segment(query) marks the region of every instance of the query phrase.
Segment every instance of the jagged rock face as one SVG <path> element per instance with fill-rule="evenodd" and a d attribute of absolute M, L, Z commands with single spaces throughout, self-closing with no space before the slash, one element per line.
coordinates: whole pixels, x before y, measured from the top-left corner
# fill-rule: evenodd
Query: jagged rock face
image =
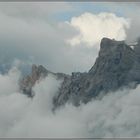
<path fill-rule="evenodd" d="M 20 83 L 20 89 L 24 92 L 22 93 L 26 94 L 31 97 L 33 96 L 32 89 L 32 88 L 39 79 L 47 76 L 48 73 L 51 73 L 49 71 L 44 68 L 44 67 L 40 65 L 40 66 L 33 65 L 32 68 L 31 74 L 23 78 Z"/>
<path fill-rule="evenodd" d="M 133 85 L 136 85 L 140 83 L 140 53 L 134 49 L 133 49 L 123 41 L 117 41 L 106 38 L 103 38 L 101 41 L 99 54 L 93 67 L 86 73 L 74 73 L 73 72 L 71 76 L 60 73 L 53 73 L 47 70 L 42 66 L 38 66 L 33 65 L 31 75 L 28 76 L 23 79 L 21 83 L 21 90 L 28 95 L 32 96 L 32 88 L 36 81 L 38 81 L 41 77 L 45 77 L 50 73 L 54 75 L 59 79 L 63 79 L 63 81 L 58 93 L 54 98 L 54 106 L 57 107 L 66 103 L 67 102 L 71 102 L 75 105 L 78 106 L 81 102 L 86 103 L 90 101 L 91 99 L 104 95 L 110 91 L 114 91 L 125 86 L 129 86 L 132 83 L 136 83 Z"/>
<path fill-rule="evenodd" d="M 56 77 L 56 79 L 62 79 L 68 77 L 68 75 L 61 73 L 54 73 L 49 71 L 41 65 L 37 66 L 34 64 L 33 63 L 32 68 L 31 74 L 23 78 L 20 82 L 20 89 L 22 92 L 30 97 L 33 97 L 34 95 L 33 90 L 32 92 L 32 87 L 34 86 L 36 82 L 40 82 L 38 81 L 44 78 L 49 74 L 50 74 Z"/>
<path fill-rule="evenodd" d="M 67 102 L 71 102 L 76 105 L 79 105 L 81 101 L 82 102 L 86 103 L 100 94 L 104 95 L 110 91 L 114 91 L 124 86 L 128 86 L 129 84 L 133 82 L 138 83 L 140 82 L 140 62 L 138 58 L 138 56 L 130 46 L 126 45 L 124 41 L 117 41 L 106 38 L 103 38 L 101 42 L 100 47 L 99 55 L 94 65 L 89 71 L 88 73 L 78 73 L 72 74 L 71 78 L 67 81 L 63 82 L 59 95 L 55 97 L 54 102 L 56 106 L 58 106 Z"/>

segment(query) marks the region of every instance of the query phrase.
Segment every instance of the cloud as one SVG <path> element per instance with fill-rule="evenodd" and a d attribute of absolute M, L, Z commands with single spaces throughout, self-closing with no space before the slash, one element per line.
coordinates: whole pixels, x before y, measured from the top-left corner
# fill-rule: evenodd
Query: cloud
<path fill-rule="evenodd" d="M 16 59 L 24 62 L 25 63 L 29 63 L 42 64 L 48 69 L 55 72 L 59 72 L 70 73 L 74 71 L 86 71 L 93 65 L 95 57 L 96 57 L 97 51 L 95 50 L 89 49 L 83 46 L 82 45 L 76 48 L 73 48 L 69 45 L 65 43 L 66 39 L 73 36 L 74 33 L 75 35 L 75 30 L 73 29 L 68 25 L 62 22 L 52 24 L 51 21 L 47 21 L 38 19 L 32 19 L 31 17 L 29 21 L 24 18 L 20 18 L 15 16 L 10 16 L 0 12 L 0 20 L 1 18 L 0 28 L 1 32 L 0 33 L 0 62 L 1 66 L 8 64 L 8 65 L 12 63 Z"/>
<path fill-rule="evenodd" d="M 13 67 L 8 73 L 3 75 L 1 73 L 0 76 L 0 83 L 1 87 L 0 96 L 2 96 L 11 94 L 11 92 L 15 92 L 18 91 L 18 81 L 20 76 L 20 72 L 18 71 L 16 67 Z"/>
<path fill-rule="evenodd" d="M 126 33 L 127 33 L 127 38 L 126 39 L 128 43 L 134 43 L 140 36 L 140 29 L 139 31 L 140 20 L 138 16 L 140 13 L 139 5 L 138 4 L 133 12 L 132 11 L 128 11 L 126 14 L 126 16 L 130 18 L 131 20 L 131 28 L 128 29 Z"/>
<path fill-rule="evenodd" d="M 113 13 L 122 17 L 125 17 L 125 19 L 130 19 L 130 27 L 125 30 L 126 36 L 126 42 L 131 44 L 135 42 L 140 35 L 139 27 L 140 23 L 139 16 L 138 16 L 140 13 L 140 7 L 139 9 L 140 5 L 139 2 L 130 3 L 126 2 L 115 2 L 117 3 L 113 2 L 114 3 L 109 2 L 111 3 L 100 3 L 97 5 L 99 8 L 99 12 L 100 10 L 103 11 L 107 11 Z M 93 8 L 95 6 L 94 4 Z"/>
<path fill-rule="evenodd" d="M 5 14 L 5 15 L 19 18 L 23 18 L 28 20 L 33 19 L 38 19 L 45 20 L 51 18 L 50 15 L 53 16 L 54 14 L 68 11 L 72 10 L 72 9 L 71 5 L 65 2 L 34 2 L 13 2 L 15 3 L 11 2 L 7 3 L 6 2 L 2 2 L 0 5 L 0 9 L 1 13 Z"/>
<path fill-rule="evenodd" d="M 89 70 L 93 65 L 98 54 L 99 44 L 94 45 L 94 47 L 89 47 L 89 38 L 85 36 L 87 39 L 87 41 L 82 41 L 76 48 L 67 43 L 66 40 L 77 37 L 78 31 L 72 25 L 75 21 L 80 19 L 82 17 L 86 20 L 86 17 L 83 16 L 87 14 L 82 14 L 81 16 L 70 19 L 71 22 L 68 24 L 62 21 L 55 21 L 58 12 L 59 13 L 73 9 L 69 3 L 57 3 L 52 2 L 46 3 L 33 3 L 27 4 L 26 2 L 20 3 L 16 3 L 0 3 L 0 31 L 1 29 L 0 36 L 0 69 L 1 71 L 6 68 L 10 66 L 13 61 L 18 60 L 30 65 L 34 63 L 37 64 L 41 64 L 45 66 L 48 70 L 56 72 L 61 72 L 71 74 L 71 72 L 78 72 L 76 71 L 84 72 Z M 121 24 L 118 27 L 123 28 L 123 22 L 125 24 L 125 19 L 116 16 L 111 14 L 109 20 L 113 22 L 112 24 L 115 25 Z M 97 21 L 101 21 L 99 18 L 99 14 L 96 15 L 91 13 L 87 13 L 92 17 L 88 16 L 93 20 L 92 16 L 96 17 Z M 93 34 L 91 38 L 92 38 L 95 43 L 97 40 Z M 105 25 L 101 24 L 103 29 Z M 117 27 L 114 27 L 118 33 Z M 91 29 L 87 27 L 87 31 Z M 100 41 L 98 37 L 98 39 L 98 44 Z M 35 10 L 39 8 L 41 10 Z"/>
<path fill-rule="evenodd" d="M 127 19 L 123 17 L 119 17 L 116 15 L 112 13 L 105 13 L 105 12 L 97 14 L 89 13 L 85 13 L 77 17 L 73 17 L 70 22 L 67 22 L 78 31 L 79 31 L 79 34 L 72 38 L 73 39 L 68 40 L 69 43 L 74 46 L 83 43 L 87 43 L 89 47 L 93 47 L 98 44 L 103 37 L 113 38 L 117 40 L 124 40 L 126 37 L 126 32 L 125 30 L 130 27 L 129 19 Z"/>
<path fill-rule="evenodd" d="M 52 102 L 53 97 L 57 92 L 61 84 L 61 81 L 57 81 L 52 75 L 50 75 L 35 85 L 33 89 L 35 91 L 35 95 L 33 99 L 31 99 L 24 95 L 18 92 L 17 84 L 13 84 L 13 80 L 8 80 L 6 79 L 13 79 L 13 75 L 18 78 L 20 73 L 14 70 L 10 70 L 10 72 L 4 75 L 0 75 L 0 81 L 7 81 L 7 87 L 6 85 L 7 91 L 1 86 L 0 95 L 0 137 L 37 137 L 60 138 L 81 138 L 110 137 L 139 137 L 140 119 L 139 117 L 140 113 L 139 109 L 140 103 L 140 93 L 139 95 L 140 85 L 135 89 L 126 89 L 111 93 L 105 96 L 100 100 L 93 100 L 86 104 L 82 104 L 78 107 L 73 106 L 72 104 L 68 104 L 58 109 L 54 113 L 52 110 L 53 105 Z M 14 80 L 17 83 L 18 80 Z M 13 85 L 9 86 L 8 85 Z"/>

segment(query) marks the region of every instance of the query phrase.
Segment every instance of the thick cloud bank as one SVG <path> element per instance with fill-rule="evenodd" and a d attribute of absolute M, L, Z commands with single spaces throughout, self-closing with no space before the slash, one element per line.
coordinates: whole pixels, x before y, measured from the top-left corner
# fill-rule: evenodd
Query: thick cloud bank
<path fill-rule="evenodd" d="M 126 17 L 121 17 L 116 14 L 102 12 L 98 13 L 90 12 L 92 13 L 83 12 L 77 17 L 74 15 L 66 20 L 62 21 L 56 21 L 52 20 L 47 16 L 49 12 L 49 7 L 53 8 L 52 6 L 45 3 L 41 5 L 36 3 L 24 4 L 18 3 L 10 4 L 6 3 L 4 4 L 0 4 L 0 66 L 0 70 L 8 66 L 16 59 L 22 60 L 25 64 L 41 64 L 45 66 L 49 70 L 56 72 L 60 72 L 69 73 L 78 71 L 83 72 L 88 71 L 92 66 L 98 54 L 98 51 L 100 47 L 99 43 L 103 37 L 109 37 L 117 39 L 125 39 L 126 36 L 125 29 L 129 27 L 129 22 Z M 59 10 L 55 7 L 59 7 L 54 4 L 54 8 L 54 9 Z M 61 7 L 65 7 L 60 5 L 62 10 L 65 10 Z M 40 9 L 37 11 L 34 9 Z M 72 44 L 77 46 L 72 46 Z M 69 43 L 66 41 L 69 40 Z"/>
<path fill-rule="evenodd" d="M 140 87 L 138 87 L 134 90 L 127 90 L 127 89 L 106 95 L 102 100 L 94 100 L 85 105 L 83 103 L 80 107 L 75 107 L 70 104 L 65 105 L 54 112 L 51 111 L 53 106 L 52 101 L 53 96 L 57 93 L 59 86 L 60 88 L 61 81 L 57 81 L 54 77 L 50 75 L 45 79 L 35 85 L 34 89 L 35 95 L 33 99 L 31 99 L 22 94 L 18 92 L 17 82 L 20 75 L 19 71 L 14 68 L 6 75 L 0 75 L 1 90 L 0 91 L 0 137 L 54 137 L 60 138 L 89 137 L 139 137 L 140 135 L 139 131 L 140 127 L 140 95 L 139 93 Z"/>
<path fill-rule="evenodd" d="M 89 13 L 85 13 L 77 17 L 73 17 L 69 23 L 69 24 L 77 30 L 80 31 L 78 32 L 80 33 L 70 40 L 69 41 L 70 44 L 73 45 L 77 45 L 81 43 L 85 43 L 88 44 L 89 47 L 93 46 L 100 42 L 100 40 L 104 37 L 113 38 L 117 40 L 122 40 L 126 38 L 126 29 L 129 28 L 129 20 L 123 17 L 119 17 L 112 13 L 103 13 L 95 14 Z"/>

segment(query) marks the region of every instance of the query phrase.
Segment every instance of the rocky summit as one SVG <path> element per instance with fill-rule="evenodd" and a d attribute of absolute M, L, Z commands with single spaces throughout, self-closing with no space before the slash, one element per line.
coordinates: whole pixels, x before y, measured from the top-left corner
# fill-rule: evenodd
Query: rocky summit
<path fill-rule="evenodd" d="M 38 66 L 34 64 L 32 66 L 32 70 L 30 74 L 26 76 L 21 80 L 19 84 L 20 86 L 20 90 L 21 90 L 23 94 L 25 94 L 30 97 L 33 97 L 34 95 L 33 91 L 32 89 L 36 82 L 38 82 L 42 79 L 44 78 L 49 74 L 53 75 L 55 78 L 59 80 L 59 79 L 63 80 L 68 78 L 69 76 L 65 74 L 61 73 L 54 73 L 48 70 L 44 67 L 41 65 Z"/>
<path fill-rule="evenodd" d="M 59 90 L 59 92 L 54 98 L 54 106 L 57 107 L 66 103 L 66 102 L 70 102 L 74 104 L 76 106 L 80 105 L 81 102 L 86 103 L 90 101 L 90 100 L 94 98 L 101 97 L 109 92 L 118 90 L 119 89 L 124 87 L 128 87 L 135 88 L 140 82 L 140 51 L 138 51 L 140 46 L 139 44 L 135 45 L 133 49 L 131 46 L 126 44 L 125 41 L 117 41 L 113 39 L 105 38 L 104 37 L 101 41 L 100 46 L 100 50 L 97 58 L 94 65 L 93 66 L 88 72 L 84 73 L 76 72 L 78 73 L 72 73 L 71 75 L 67 75 L 62 73 L 54 73 L 47 70 L 42 66 L 39 66 L 33 65 L 31 74 L 22 79 L 20 83 L 20 88 L 23 92 L 25 94 L 32 97 L 33 93 L 32 92 L 32 88 L 37 81 L 42 78 L 46 77 L 49 73 L 56 76 L 58 80 L 59 79 L 63 79 L 63 81 Z"/>

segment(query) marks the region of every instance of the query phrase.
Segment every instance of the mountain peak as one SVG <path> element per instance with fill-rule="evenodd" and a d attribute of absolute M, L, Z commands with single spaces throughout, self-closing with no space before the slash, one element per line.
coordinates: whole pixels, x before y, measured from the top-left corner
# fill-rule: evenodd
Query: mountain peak
<path fill-rule="evenodd" d="M 103 47 L 104 45 L 108 45 L 111 46 L 116 44 L 120 44 L 121 42 L 121 44 L 126 42 L 123 40 L 119 41 L 117 40 L 104 37 L 104 38 L 101 39 L 101 42 L 100 46 Z"/>
<path fill-rule="evenodd" d="M 104 38 L 101 40 L 100 46 L 99 57 L 101 56 L 110 55 L 110 53 L 116 53 L 114 52 L 124 51 L 128 49 L 130 50 L 131 49 L 132 51 L 132 48 L 128 45 L 124 42 L 126 41 L 118 41 L 114 39 Z"/>
<path fill-rule="evenodd" d="M 65 81 L 62 85 L 61 90 L 60 88 L 60 93 L 57 98 L 56 96 L 55 102 L 56 106 L 58 106 L 68 101 L 70 101 L 77 105 L 81 102 L 87 103 L 88 102 L 93 98 L 97 97 L 100 94 L 104 95 L 110 91 L 114 91 L 124 86 L 128 86 L 132 82 L 136 83 L 140 83 L 140 74 L 139 76 L 140 68 L 140 63 L 137 58 L 137 56 L 131 47 L 124 42 L 126 41 L 117 41 L 113 39 L 105 38 L 104 37 L 101 41 L 99 54 L 93 66 L 89 71 L 88 73 L 80 73 L 78 77 L 75 79 L 71 75 L 71 79 L 69 81 Z"/>
<path fill-rule="evenodd" d="M 96 98 L 100 94 L 104 95 L 110 91 L 114 91 L 125 86 L 127 86 L 132 83 L 137 83 L 134 85 L 140 84 L 140 60 L 138 56 L 134 50 L 128 45 L 123 41 L 116 41 L 115 39 L 103 38 L 101 41 L 99 54 L 93 66 L 89 71 L 88 73 L 74 73 L 70 76 L 60 73 L 53 73 L 44 68 L 42 65 L 36 66 L 38 65 L 33 65 L 32 68 L 32 73 L 28 76 L 23 79 L 21 83 L 21 90 L 28 95 L 32 96 L 32 88 L 37 80 L 41 78 L 41 77 L 45 77 L 50 73 L 55 76 L 59 79 L 63 79 L 63 81 L 58 93 L 54 98 L 54 106 L 57 107 L 67 102 L 71 102 L 75 105 L 79 105 L 81 102 L 85 103 L 89 102 L 92 98 Z"/>
<path fill-rule="evenodd" d="M 100 45 L 100 49 L 99 54 L 94 65 L 89 71 L 89 73 L 95 73 L 95 71 L 99 71 L 99 68 L 101 68 L 100 70 L 102 71 L 108 69 L 106 70 L 111 70 L 115 68 L 119 70 L 120 67 L 118 66 L 123 65 L 122 67 L 129 66 L 133 65 L 131 64 L 133 63 L 129 64 L 127 63 L 133 62 L 131 61 L 135 59 L 130 57 L 135 57 L 135 54 L 133 50 L 130 46 L 125 43 L 125 41 L 116 41 L 115 39 L 103 38 L 101 41 Z M 126 61 L 128 60 L 130 59 L 130 61 Z"/>
<path fill-rule="evenodd" d="M 52 73 L 51 72 L 41 65 L 38 66 L 34 64 L 32 66 L 32 75 L 35 75 L 39 77 L 42 76 L 40 75 L 44 76 L 48 73 Z"/>
<path fill-rule="evenodd" d="M 20 90 L 24 91 L 22 92 L 24 93 L 31 97 L 33 96 L 32 89 L 33 85 L 34 86 L 36 82 L 37 81 L 41 78 L 47 77 L 46 76 L 50 73 L 52 73 L 46 69 L 46 68 L 41 65 L 38 66 L 34 64 L 32 66 L 32 70 L 30 74 L 23 78 L 20 82 Z"/>
<path fill-rule="evenodd" d="M 125 44 L 125 41 L 118 41 L 114 39 L 104 38 L 103 37 L 100 44 L 100 48 L 102 51 L 102 48 L 105 52 L 106 49 L 110 49 L 110 47 L 117 47 L 118 45 Z"/>
<path fill-rule="evenodd" d="M 20 89 L 22 92 L 30 97 L 33 97 L 34 93 L 33 94 L 32 88 L 35 84 L 35 83 L 41 79 L 45 78 L 48 74 L 50 74 L 56 77 L 56 79 L 65 79 L 69 77 L 70 76 L 62 73 L 54 73 L 46 69 L 44 66 L 40 65 L 33 64 L 32 66 L 32 70 L 30 74 L 24 77 L 20 82 Z"/>

